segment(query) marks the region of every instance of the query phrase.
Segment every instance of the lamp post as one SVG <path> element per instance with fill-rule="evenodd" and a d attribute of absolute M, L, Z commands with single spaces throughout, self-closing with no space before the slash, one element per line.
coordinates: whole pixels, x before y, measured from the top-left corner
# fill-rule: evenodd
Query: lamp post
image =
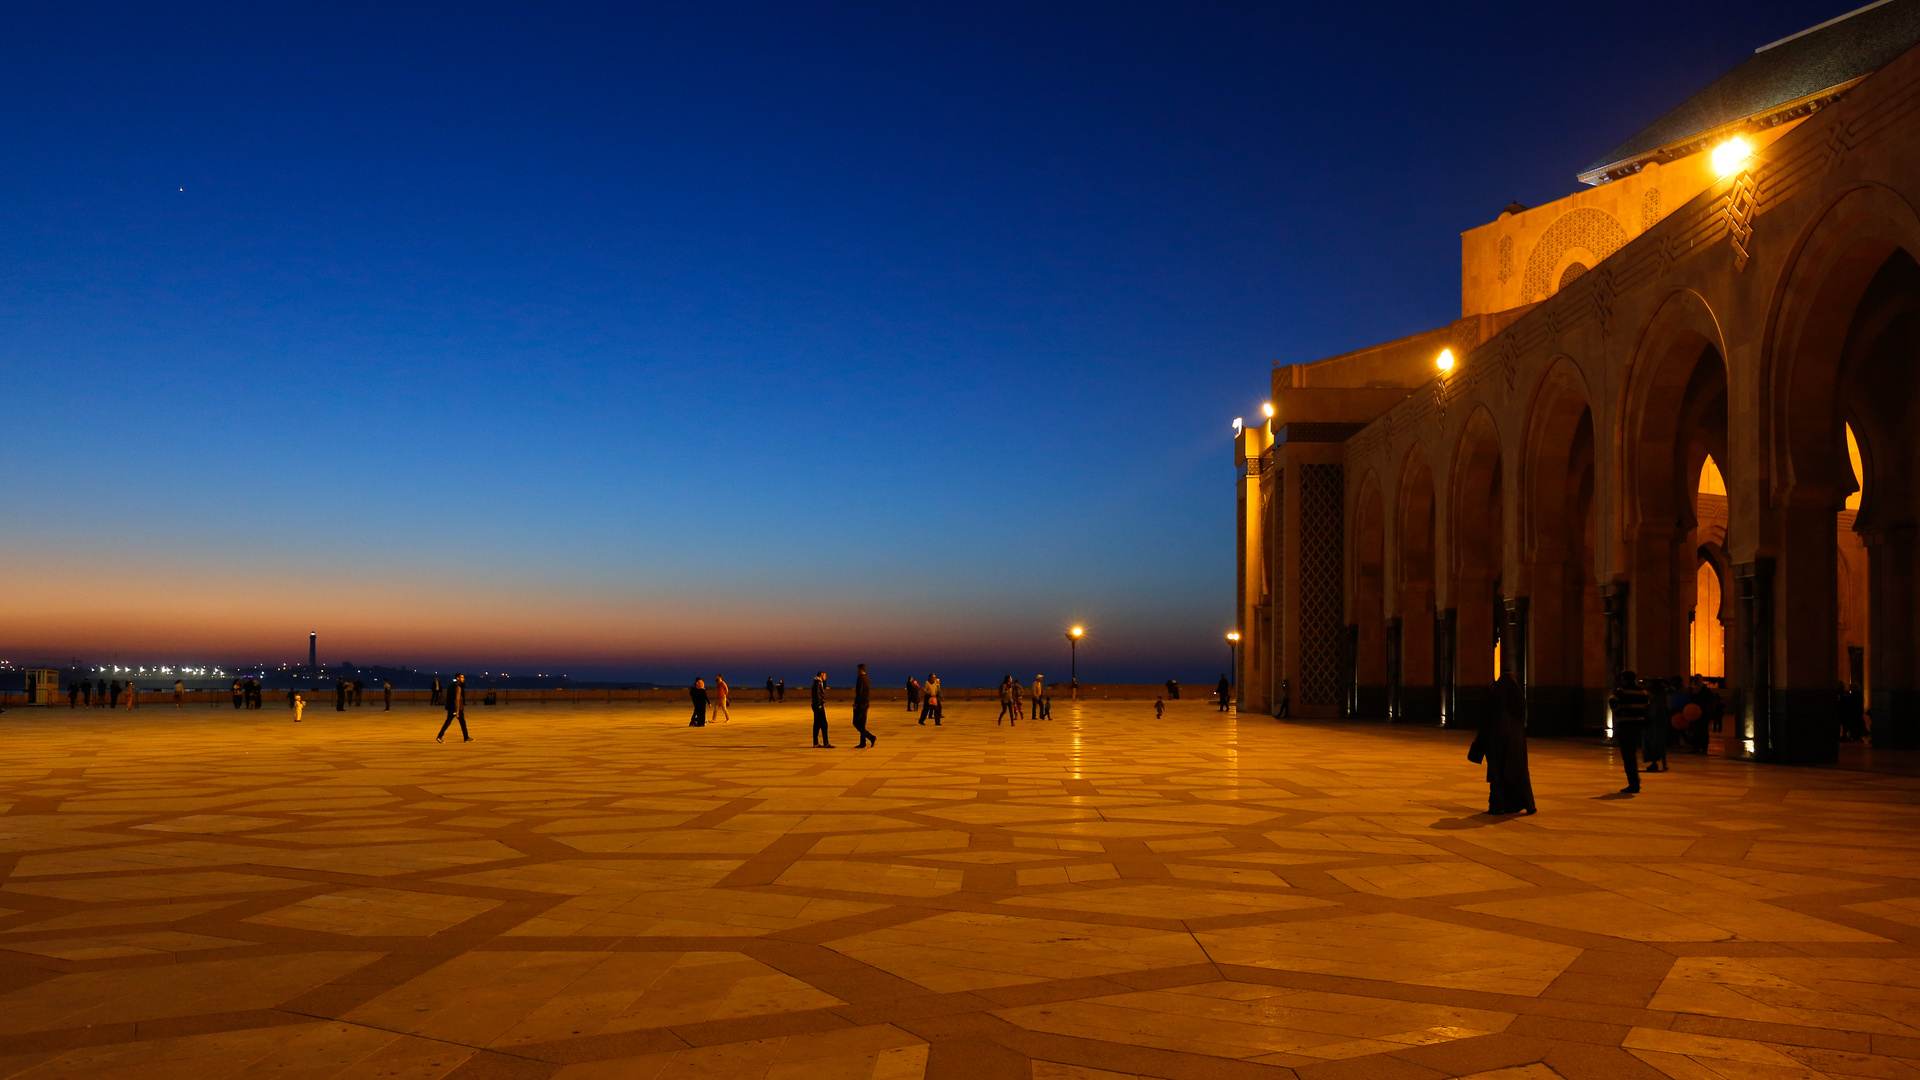
<path fill-rule="evenodd" d="M 1226 633 L 1225 637 L 1228 644 L 1229 656 L 1230 688 L 1237 689 L 1239 685 L 1238 658 L 1238 647 L 1241 640 L 1241 635 L 1239 631 L 1233 630 Z"/>
<path fill-rule="evenodd" d="M 1084 628 L 1075 624 L 1065 634 L 1070 644 L 1070 696 L 1071 700 L 1077 701 L 1077 643 L 1084 633 Z"/>

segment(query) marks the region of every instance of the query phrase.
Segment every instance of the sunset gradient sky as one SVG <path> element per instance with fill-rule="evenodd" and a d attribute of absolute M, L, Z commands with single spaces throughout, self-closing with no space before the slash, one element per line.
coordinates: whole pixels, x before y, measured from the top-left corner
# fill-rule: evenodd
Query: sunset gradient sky
<path fill-rule="evenodd" d="M 1229 420 L 1258 411 L 1267 370 L 1438 325 L 1458 313 L 1458 231 L 1570 190 L 1574 170 L 1763 43 L 1844 11 L 1846 4 L 1626 2 L 1606 5 L 951 4 L 16 4 L 0 8 L 0 361 L 9 395 L 0 537 L 0 653 L 10 660 L 299 660 L 317 628 L 325 661 L 492 664 L 669 681 L 729 666 L 751 679 L 867 660 L 890 682 L 909 671 L 1066 673 L 1065 624 L 1086 623 L 1083 678 L 1210 680 L 1223 667 L 1234 577 Z"/>

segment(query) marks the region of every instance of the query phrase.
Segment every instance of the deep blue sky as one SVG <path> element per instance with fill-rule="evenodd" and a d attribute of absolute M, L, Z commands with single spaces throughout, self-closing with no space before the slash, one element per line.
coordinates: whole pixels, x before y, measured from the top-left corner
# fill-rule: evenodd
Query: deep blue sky
<path fill-rule="evenodd" d="M 1568 192 L 1576 169 L 1766 42 L 1847 10 L 1844 4 L 1623 2 L 1603 5 L 958 4 L 954 5 L 13 4 L 0 12 L 0 365 L 8 390 L 0 648 L 26 656 L 303 658 L 306 629 L 320 628 L 328 659 L 509 663 L 667 679 L 702 670 L 874 662 L 885 678 L 941 665 L 962 676 L 1064 668 L 1059 627 L 1089 624 L 1083 676 L 1202 680 L 1221 668 L 1234 584 L 1229 420 L 1257 409 L 1269 369 L 1443 324 L 1458 313 L 1458 236 L 1517 198 L 1532 205 Z"/>

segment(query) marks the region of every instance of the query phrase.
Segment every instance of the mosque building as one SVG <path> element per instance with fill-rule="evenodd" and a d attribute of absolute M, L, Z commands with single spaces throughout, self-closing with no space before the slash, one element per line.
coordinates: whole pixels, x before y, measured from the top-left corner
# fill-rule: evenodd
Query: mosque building
<path fill-rule="evenodd" d="M 1244 712 L 1475 725 L 1503 672 L 1522 684 L 1531 734 L 1575 734 L 1604 728 L 1606 692 L 1622 669 L 1660 678 L 1724 677 L 1729 710 L 1721 751 L 1788 763 L 1833 761 L 1845 691 L 1863 694 L 1877 746 L 1920 746 L 1920 233 L 1920 0 L 1884 0 L 1768 45 L 1586 168 L 1578 192 L 1537 208 L 1516 205 L 1461 236 L 1461 317 L 1421 334 L 1271 371 L 1270 417 L 1238 431 L 1237 693 Z"/>

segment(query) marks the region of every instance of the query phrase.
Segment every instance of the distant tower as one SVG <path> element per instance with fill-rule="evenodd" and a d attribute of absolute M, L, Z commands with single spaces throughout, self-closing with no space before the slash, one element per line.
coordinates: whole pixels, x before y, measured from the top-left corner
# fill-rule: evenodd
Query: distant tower
<path fill-rule="evenodd" d="M 317 632 L 310 632 L 309 649 L 309 668 L 317 668 Z"/>

